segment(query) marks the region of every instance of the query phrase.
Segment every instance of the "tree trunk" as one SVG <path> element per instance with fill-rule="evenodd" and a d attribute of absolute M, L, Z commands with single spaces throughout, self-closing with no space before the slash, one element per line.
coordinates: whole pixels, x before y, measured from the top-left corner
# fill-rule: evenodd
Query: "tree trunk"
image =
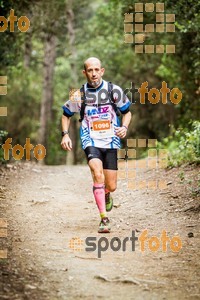
<path fill-rule="evenodd" d="M 28 69 L 30 66 L 31 57 L 32 47 L 32 35 L 30 32 L 26 34 L 25 37 L 24 52 L 24 65 L 25 69 Z"/>
<path fill-rule="evenodd" d="M 70 86 L 70 89 L 77 88 L 78 86 L 77 71 L 75 62 L 77 57 L 76 53 L 76 49 L 74 45 L 75 38 L 74 21 L 74 15 L 72 7 L 72 1 L 70 0 L 68 1 L 67 2 L 67 25 L 69 40 L 69 46 L 71 54 L 70 64 L 71 70 L 71 81 L 73 85 L 74 86 Z M 67 157 L 66 162 L 68 164 L 77 164 L 77 160 L 78 142 L 78 121 L 75 115 L 71 120 L 71 123 L 69 131 L 73 146 L 73 151 L 67 153 Z"/>
<path fill-rule="evenodd" d="M 53 79 L 55 63 L 56 55 L 56 48 L 57 40 L 56 36 L 51 34 L 47 34 L 45 39 L 44 60 L 43 82 L 42 102 L 41 103 L 40 121 L 40 124 L 39 141 L 46 149 L 47 151 L 48 141 L 49 131 L 49 127 L 52 116 L 53 94 Z"/>

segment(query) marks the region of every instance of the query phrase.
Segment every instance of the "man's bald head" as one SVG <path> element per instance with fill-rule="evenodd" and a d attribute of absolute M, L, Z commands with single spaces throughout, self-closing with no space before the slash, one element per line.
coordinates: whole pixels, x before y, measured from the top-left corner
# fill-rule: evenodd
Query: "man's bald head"
<path fill-rule="evenodd" d="M 101 62 L 98 58 L 94 57 L 91 57 L 87 59 L 84 63 L 84 69 L 86 70 L 88 65 L 92 63 L 99 64 L 100 69 L 101 67 Z"/>
<path fill-rule="evenodd" d="M 102 77 L 104 74 L 105 69 L 101 67 L 101 62 L 98 58 L 94 57 L 89 57 L 84 63 L 84 68 L 83 73 L 86 77 L 87 79 L 87 81 L 92 87 L 97 88 L 102 82 Z"/>

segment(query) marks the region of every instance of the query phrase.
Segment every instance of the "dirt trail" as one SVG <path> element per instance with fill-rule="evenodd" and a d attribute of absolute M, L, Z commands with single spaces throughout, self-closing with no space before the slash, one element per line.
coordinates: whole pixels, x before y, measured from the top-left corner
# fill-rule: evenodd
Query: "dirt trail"
<path fill-rule="evenodd" d="M 3 217 L 8 219 L 8 239 L 4 244 L 8 246 L 8 256 L 7 265 L 1 262 L 3 283 L 1 284 L 0 299 L 47 299 L 51 300 L 62 299 L 194 299 L 200 299 L 200 259 L 199 254 L 200 248 L 199 213 L 198 198 L 192 196 L 184 182 L 180 182 L 179 174 L 180 170 L 160 171 L 155 175 L 168 181 L 167 189 L 161 191 L 157 190 L 128 190 L 125 181 L 119 179 L 118 190 L 114 194 L 116 207 L 109 214 L 112 224 L 112 233 L 103 236 L 97 233 L 99 219 L 91 188 L 91 180 L 88 166 L 44 166 L 25 164 L 16 169 L 11 168 L 8 173 L 1 176 L 2 188 L 6 195 L 6 200 L 1 196 L 1 207 L 7 207 Z M 161 232 L 165 229 L 170 239 L 174 236 L 179 236 L 182 242 L 182 248 L 178 253 L 171 251 L 169 243 L 166 252 L 162 252 L 161 248 L 155 252 L 149 251 L 147 240 L 145 244 L 145 251 L 141 253 L 139 241 L 135 241 L 135 251 L 132 251 L 132 243 L 129 238 L 126 244 L 126 251 L 113 251 L 110 244 L 107 251 L 102 252 L 94 251 L 86 251 L 85 238 L 92 237 L 96 245 L 101 242 L 102 248 L 105 244 L 99 238 L 107 237 L 109 244 L 113 237 L 118 237 L 121 241 L 132 236 L 132 230 L 138 238 L 146 228 L 148 232 L 148 238 L 155 235 L 160 239 Z M 193 182 L 197 179 L 198 170 L 189 167 L 184 171 L 185 176 L 184 181 Z M 151 172 L 144 172 L 140 175 L 147 179 L 152 177 Z M 73 244 L 77 242 L 76 238 L 80 238 L 83 244 L 79 245 Z"/>

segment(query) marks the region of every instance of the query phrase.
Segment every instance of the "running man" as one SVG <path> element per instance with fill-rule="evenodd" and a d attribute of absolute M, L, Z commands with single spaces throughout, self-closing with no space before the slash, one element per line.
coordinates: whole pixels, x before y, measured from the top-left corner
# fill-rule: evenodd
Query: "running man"
<path fill-rule="evenodd" d="M 102 79 L 105 69 L 101 67 L 101 62 L 98 58 L 90 57 L 85 61 L 83 73 L 87 80 L 81 91 L 84 96 L 84 101 L 78 101 L 68 100 L 63 107 L 62 126 L 62 137 L 61 145 L 64 150 L 72 151 L 72 142 L 69 136 L 69 131 L 70 119 L 75 112 L 81 112 L 81 123 L 80 134 L 82 147 L 85 152 L 93 180 L 93 193 L 100 215 L 101 220 L 99 226 L 98 233 L 109 233 L 111 229 L 109 220 L 106 213 L 112 209 L 113 204 L 113 200 L 110 193 L 115 191 L 117 186 L 117 149 L 120 148 L 120 138 L 125 138 L 131 118 L 131 114 L 129 110 L 131 103 L 120 87 L 116 85 L 112 84 L 112 98 L 109 92 L 110 83 Z M 121 111 L 122 117 L 122 122 L 121 127 L 119 120 L 117 110 Z"/>

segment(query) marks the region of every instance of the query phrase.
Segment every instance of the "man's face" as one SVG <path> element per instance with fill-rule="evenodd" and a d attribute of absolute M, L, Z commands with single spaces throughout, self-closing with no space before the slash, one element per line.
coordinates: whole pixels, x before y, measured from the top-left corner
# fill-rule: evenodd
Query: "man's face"
<path fill-rule="evenodd" d="M 104 73 L 104 68 L 101 68 L 101 66 L 98 60 L 91 60 L 86 63 L 86 70 L 83 70 L 83 75 L 84 73 L 86 77 L 89 84 L 95 88 L 96 88 L 100 85 L 102 81 L 102 77 Z"/>

